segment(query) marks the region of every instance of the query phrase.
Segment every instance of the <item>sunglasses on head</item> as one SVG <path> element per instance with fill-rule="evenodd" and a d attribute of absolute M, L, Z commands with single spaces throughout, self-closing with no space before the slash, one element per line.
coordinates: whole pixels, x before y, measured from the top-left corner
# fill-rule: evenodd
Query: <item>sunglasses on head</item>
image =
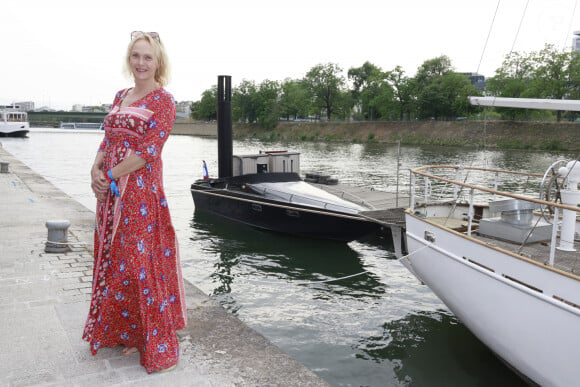
<path fill-rule="evenodd" d="M 137 31 L 133 31 L 131 34 L 131 39 L 133 39 L 139 37 L 143 35 L 147 35 L 156 40 L 159 42 L 160 42 L 160 40 L 159 33 L 155 32 L 149 32 Z"/>

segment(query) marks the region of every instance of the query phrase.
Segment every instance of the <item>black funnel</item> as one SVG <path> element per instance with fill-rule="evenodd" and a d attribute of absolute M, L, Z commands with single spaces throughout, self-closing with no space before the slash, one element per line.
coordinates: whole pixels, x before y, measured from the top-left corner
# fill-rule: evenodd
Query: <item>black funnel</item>
<path fill-rule="evenodd" d="M 232 103 L 231 76 L 222 76 L 218 76 L 217 95 L 217 123 L 218 145 L 218 172 L 219 178 L 230 177 L 233 175 L 233 145 L 232 122 Z"/>

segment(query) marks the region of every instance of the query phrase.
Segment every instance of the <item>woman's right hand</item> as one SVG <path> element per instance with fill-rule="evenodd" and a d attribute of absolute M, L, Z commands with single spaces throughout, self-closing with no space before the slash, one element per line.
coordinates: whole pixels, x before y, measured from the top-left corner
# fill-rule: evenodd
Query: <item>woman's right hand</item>
<path fill-rule="evenodd" d="M 105 200 L 109 188 L 109 184 L 107 179 L 104 173 L 101 168 L 97 165 L 93 165 L 91 169 L 91 187 L 94 193 L 96 198 L 100 201 Z"/>

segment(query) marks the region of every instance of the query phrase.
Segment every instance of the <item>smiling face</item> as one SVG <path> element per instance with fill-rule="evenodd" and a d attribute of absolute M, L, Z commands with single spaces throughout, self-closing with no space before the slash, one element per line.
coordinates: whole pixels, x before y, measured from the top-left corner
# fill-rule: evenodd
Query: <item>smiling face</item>
<path fill-rule="evenodd" d="M 146 39 L 138 39 L 134 43 L 129 56 L 129 68 L 133 75 L 136 82 L 155 82 L 155 77 L 158 66 L 157 56 L 153 47 Z"/>

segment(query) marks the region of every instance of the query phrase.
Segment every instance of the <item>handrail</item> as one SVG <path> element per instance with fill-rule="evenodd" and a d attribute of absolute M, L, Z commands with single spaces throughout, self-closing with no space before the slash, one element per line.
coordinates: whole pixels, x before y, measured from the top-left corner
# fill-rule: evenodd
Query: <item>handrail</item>
<path fill-rule="evenodd" d="M 521 195 L 506 192 L 450 179 L 443 177 L 423 172 L 424 170 L 435 169 L 456 169 L 460 168 L 459 166 L 443 165 L 437 165 L 433 166 L 424 166 L 410 170 L 412 175 L 419 175 L 424 177 L 457 185 L 464 187 L 494 194 L 531 202 L 546 206 L 557 207 L 573 211 L 580 211 L 580 208 L 559 203 L 543 200 Z M 518 175 L 526 176 L 542 177 L 542 174 L 494 169 L 474 167 L 461 167 L 467 170 L 474 170 L 486 172 L 493 172 Z"/>

